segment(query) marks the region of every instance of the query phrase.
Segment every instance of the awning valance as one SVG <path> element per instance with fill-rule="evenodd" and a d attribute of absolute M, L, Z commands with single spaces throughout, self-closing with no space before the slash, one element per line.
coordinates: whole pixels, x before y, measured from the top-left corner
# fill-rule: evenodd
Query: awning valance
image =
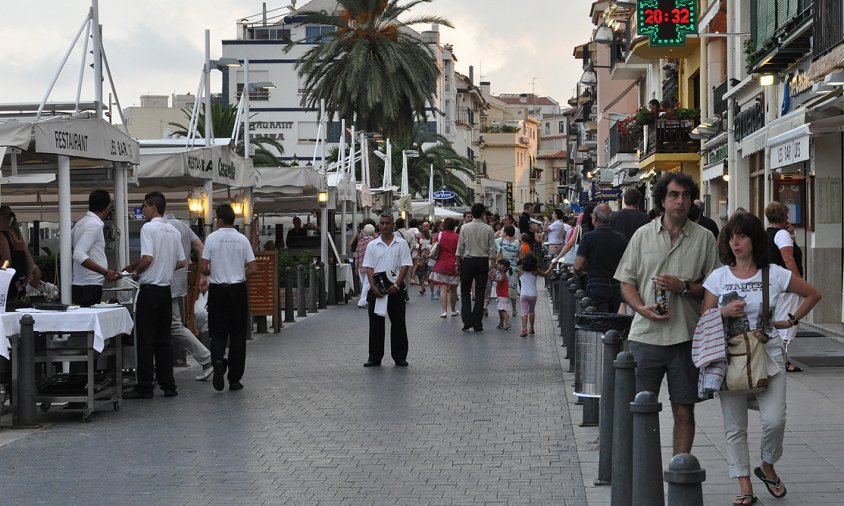
<path fill-rule="evenodd" d="M 175 151 L 171 149 L 145 148 L 141 154 L 141 164 L 136 168 L 135 176 L 144 182 L 167 186 L 178 186 L 188 184 L 200 184 L 207 181 L 231 187 L 250 187 L 256 185 L 257 177 L 251 159 L 240 157 L 227 146 L 213 146 Z"/>

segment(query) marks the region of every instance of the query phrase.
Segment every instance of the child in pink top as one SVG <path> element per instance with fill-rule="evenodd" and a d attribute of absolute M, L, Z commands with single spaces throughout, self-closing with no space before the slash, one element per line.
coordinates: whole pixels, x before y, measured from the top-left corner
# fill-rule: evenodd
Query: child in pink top
<path fill-rule="evenodd" d="M 497 328 L 506 330 L 511 328 L 510 317 L 510 313 L 511 309 L 509 295 L 509 276 L 512 272 L 509 260 L 505 259 L 499 259 L 496 264 L 497 274 L 495 279 L 496 285 L 497 306 L 500 322 Z"/>

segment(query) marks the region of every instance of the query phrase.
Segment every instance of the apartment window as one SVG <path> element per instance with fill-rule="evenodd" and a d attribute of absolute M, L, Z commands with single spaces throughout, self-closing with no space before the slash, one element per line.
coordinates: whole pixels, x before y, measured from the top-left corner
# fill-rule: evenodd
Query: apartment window
<path fill-rule="evenodd" d="M 270 90 L 263 88 L 259 88 L 261 89 L 256 89 L 250 92 L 249 97 L 249 101 L 268 101 L 270 94 Z M 236 99 L 240 100 L 243 90 L 243 83 L 238 83 L 236 89 Z"/>
<path fill-rule="evenodd" d="M 254 28 L 250 30 L 252 40 L 278 40 L 288 42 L 290 42 L 290 30 L 288 29 L 264 27 Z"/>
<path fill-rule="evenodd" d="M 332 37 L 335 31 L 336 27 L 332 26 L 306 26 L 306 43 L 319 44 L 327 42 L 330 37 Z"/>
<path fill-rule="evenodd" d="M 565 122 L 563 121 L 559 121 L 558 124 L 558 133 L 562 134 L 566 133 L 565 130 Z"/>
<path fill-rule="evenodd" d="M 550 135 L 550 123 L 548 122 L 545 123 L 545 127 L 544 129 L 545 135 Z"/>

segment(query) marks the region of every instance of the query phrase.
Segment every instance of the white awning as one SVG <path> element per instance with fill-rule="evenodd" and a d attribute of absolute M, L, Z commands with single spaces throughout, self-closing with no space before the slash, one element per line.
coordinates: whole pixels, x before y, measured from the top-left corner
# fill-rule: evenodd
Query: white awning
<path fill-rule="evenodd" d="M 15 147 L 24 150 L 28 149 L 32 135 L 32 123 L 25 123 L 12 122 L 8 123 L 0 124 L 0 146 L 7 147 Z"/>
<path fill-rule="evenodd" d="M 703 169 L 701 177 L 702 181 L 708 181 L 722 176 L 724 169 L 724 161 L 721 161 L 708 166 Z"/>
<path fill-rule="evenodd" d="M 347 173 L 339 173 L 336 172 L 327 174 L 327 185 L 336 192 L 337 200 L 342 201 L 355 201 L 355 186 L 351 181 L 351 176 Z"/>
<path fill-rule="evenodd" d="M 741 141 L 742 157 L 746 157 L 769 146 L 768 140 L 775 137 L 788 132 L 806 124 L 806 109 L 800 108 L 770 122 L 766 126 L 755 132 L 747 136 Z"/>
<path fill-rule="evenodd" d="M 169 149 L 144 148 L 140 156 L 141 164 L 136 168 L 135 176 L 146 184 L 154 184 L 171 187 L 189 184 L 200 184 L 207 181 L 235 188 L 256 186 L 257 176 L 251 159 L 241 157 L 227 146 L 212 146 L 189 149 L 180 149 L 176 151 Z"/>
<path fill-rule="evenodd" d="M 742 157 L 746 157 L 765 148 L 768 137 L 768 127 L 764 127 L 744 137 L 741 141 L 741 149 Z"/>

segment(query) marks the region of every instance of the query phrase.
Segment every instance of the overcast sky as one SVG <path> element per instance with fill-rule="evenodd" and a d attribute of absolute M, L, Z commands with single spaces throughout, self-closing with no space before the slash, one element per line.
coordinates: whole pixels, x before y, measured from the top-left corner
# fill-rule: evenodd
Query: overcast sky
<path fill-rule="evenodd" d="M 412 14 L 438 14 L 450 20 L 456 29 L 443 28 L 441 40 L 454 46 L 458 71 L 467 75 L 469 65 L 474 65 L 476 82 L 490 80 L 493 94 L 528 92 L 551 96 L 565 106 L 581 73 L 580 63 L 572 58 L 572 48 L 587 41 L 590 33 L 589 0 L 436 0 L 412 10 Z M 106 52 L 122 106 L 139 105 L 139 97 L 144 94 L 196 93 L 204 57 L 204 29 L 211 31 L 211 58 L 221 57 L 221 40 L 235 38 L 237 20 L 261 12 L 261 1 L 221 0 L 98 0 Z M 0 103 L 41 101 L 91 4 L 90 0 L 4 0 L 0 5 L 0 14 L 5 21 L 0 31 L 0 59 L 4 66 L 0 83 Z M 82 51 L 81 40 L 70 57 L 50 97 L 51 102 L 75 99 Z M 82 100 L 93 100 L 92 70 L 88 67 L 82 91 Z M 268 9 L 284 7 L 289 1 L 266 1 Z M 213 72 L 212 91 L 220 92 L 219 73 Z"/>

